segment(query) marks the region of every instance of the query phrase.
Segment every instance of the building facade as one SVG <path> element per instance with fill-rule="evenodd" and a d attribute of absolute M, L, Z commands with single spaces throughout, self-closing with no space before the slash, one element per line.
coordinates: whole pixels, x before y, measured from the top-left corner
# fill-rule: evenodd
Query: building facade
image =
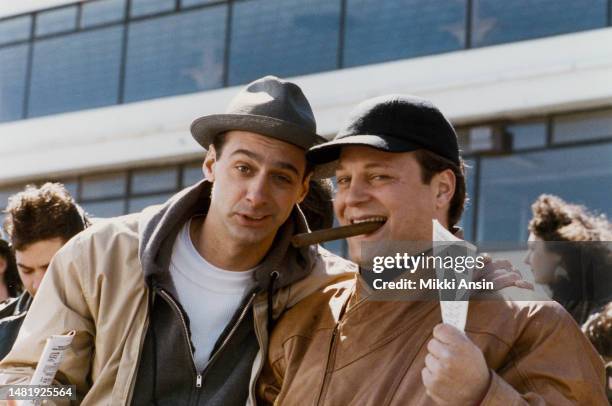
<path fill-rule="evenodd" d="M 365 98 L 387 93 L 408 93 L 427 98 L 438 104 L 458 128 L 464 154 L 468 159 L 468 188 L 470 202 L 462 224 L 469 240 L 516 243 L 526 240 L 531 203 L 540 193 L 552 193 L 612 216 L 612 0 L 383 0 L 91 0 L 83 2 L 45 0 L 0 17 L 0 208 L 4 207 L 7 197 L 27 184 L 53 180 L 63 181 L 91 215 L 103 217 L 129 213 L 160 201 L 202 177 L 200 165 L 203 154 L 188 132 L 191 120 L 202 115 L 222 112 L 239 86 L 268 73 L 291 79 L 300 84 L 313 105 L 320 133 L 331 138 L 350 109 Z M 341 242 L 331 247 L 342 252 Z"/>

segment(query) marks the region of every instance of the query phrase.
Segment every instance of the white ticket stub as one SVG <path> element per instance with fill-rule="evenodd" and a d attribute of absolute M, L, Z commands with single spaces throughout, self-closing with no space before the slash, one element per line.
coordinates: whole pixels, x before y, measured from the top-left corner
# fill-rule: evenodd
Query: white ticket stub
<path fill-rule="evenodd" d="M 444 323 L 451 325 L 464 332 L 468 311 L 469 301 L 440 301 L 442 317 L 443 324 Z"/>
<path fill-rule="evenodd" d="M 441 300 L 440 302 L 442 318 L 443 323 L 451 325 L 462 331 L 464 331 L 468 313 L 469 301 L 445 301 Z M 458 238 L 441 225 L 435 218 L 433 221 L 433 229 L 434 255 L 438 255 L 435 242 L 453 242 L 460 241 L 464 244 L 468 244 Z M 470 244 L 466 245 L 475 253 L 475 248 Z M 463 276 L 468 277 L 467 273 Z"/>
<path fill-rule="evenodd" d="M 51 385 L 67 350 L 70 346 L 75 335 L 75 331 L 71 331 L 67 334 L 63 335 L 54 335 L 48 338 L 37 366 L 30 382 L 30 385 Z M 29 400 L 19 403 L 23 406 L 36 406 L 40 404 L 42 400 Z"/>

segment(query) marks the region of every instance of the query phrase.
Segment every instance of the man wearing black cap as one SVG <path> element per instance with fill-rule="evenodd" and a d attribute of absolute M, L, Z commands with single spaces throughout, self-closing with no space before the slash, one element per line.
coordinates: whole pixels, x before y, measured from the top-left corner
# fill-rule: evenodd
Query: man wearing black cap
<path fill-rule="evenodd" d="M 361 273 L 352 280 L 339 282 L 311 295 L 283 314 L 271 336 L 268 359 L 258 386 L 258 396 L 264 403 L 326 405 L 440 405 L 605 404 L 602 361 L 568 314 L 553 301 L 523 302 L 507 300 L 499 291 L 486 301 L 470 301 L 465 332 L 441 321 L 441 310 L 438 300 L 373 300 Z M 431 242 L 435 220 L 451 231 L 460 218 L 465 200 L 465 176 L 454 129 L 438 109 L 426 100 L 398 95 L 390 95 L 366 101 L 359 105 L 333 141 L 313 147 L 307 156 L 314 165 L 338 160 L 336 172 L 337 190 L 334 203 L 336 216 L 342 225 L 368 221 L 384 222 L 377 231 L 348 239 L 350 258 L 364 269 L 371 269 L 372 259 L 364 248 L 373 243 L 406 241 Z"/>
<path fill-rule="evenodd" d="M 75 385 L 82 404 L 241 405 L 253 400 L 255 382 L 267 349 L 268 332 L 281 312 L 307 294 L 354 269 L 353 265 L 317 247 L 298 249 L 289 244 L 290 237 L 308 229 L 298 204 L 307 194 L 311 170 L 305 160 L 305 150 L 320 141 L 310 106 L 298 85 L 268 76 L 249 84 L 233 100 L 226 113 L 202 117 L 193 122 L 191 130 L 195 140 L 208 149 L 203 165 L 205 180 L 177 194 L 161 206 L 148 208 L 141 213 L 100 222 L 66 245 L 55 258 L 24 322 L 22 332 L 9 355 L 0 364 L 0 383 L 28 382 L 48 336 L 74 330 L 76 334 L 56 377 L 58 383 Z"/>

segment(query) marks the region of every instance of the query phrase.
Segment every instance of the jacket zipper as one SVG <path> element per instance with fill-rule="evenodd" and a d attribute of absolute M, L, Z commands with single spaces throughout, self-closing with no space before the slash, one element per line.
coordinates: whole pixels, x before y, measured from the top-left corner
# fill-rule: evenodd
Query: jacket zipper
<path fill-rule="evenodd" d="M 256 294 L 254 291 L 249 299 L 243 308 L 241 313 L 238 319 L 217 350 L 209 360 L 206 365 L 202 373 L 198 372 L 195 365 L 195 359 L 192 351 L 189 349 L 189 354 L 192 361 L 191 365 L 195 376 L 195 388 L 201 388 L 203 379 L 207 372 L 210 365 L 218 358 L 244 318 L 252 303 Z M 191 343 L 189 337 L 189 333 L 184 315 L 172 297 L 160 288 L 159 291 L 162 296 L 171 306 L 179 316 L 182 324 L 185 341 L 187 345 L 187 348 L 191 349 Z"/>
<path fill-rule="evenodd" d="M 331 375 L 331 371 L 335 362 L 336 349 L 337 337 L 341 323 L 340 319 L 332 332 L 331 344 L 325 371 L 323 384 L 321 388 L 321 391 L 317 400 L 316 405 L 320 405 L 326 394 L 329 384 L 329 379 Z"/>
<path fill-rule="evenodd" d="M 323 382 L 319 396 L 317 400 L 316 405 L 320 405 L 322 401 L 324 401 L 326 393 L 328 389 L 332 371 L 335 361 L 336 354 L 337 338 L 340 329 L 348 311 L 348 300 L 343 306 L 339 315 L 338 320 L 332 332 L 332 336 L 330 344 L 330 348 L 327 361 Z"/>
<path fill-rule="evenodd" d="M 200 387 L 202 378 L 206 375 L 211 364 L 219 357 L 222 352 L 223 348 L 226 346 L 246 315 L 250 308 L 256 295 L 256 292 L 253 292 L 247 303 L 244 306 L 238 319 L 217 350 L 209 360 L 206 364 L 204 369 L 200 377 Z"/>
<path fill-rule="evenodd" d="M 193 353 L 191 350 L 191 343 L 189 337 L 189 332 L 187 326 L 186 321 L 182 312 L 172 297 L 162 289 L 157 290 L 167 303 L 172 307 L 175 312 L 180 318 L 183 329 L 183 335 L 186 343 L 189 350 L 189 355 L 192 361 L 191 366 L 195 376 L 195 387 L 199 389 L 202 385 L 202 375 L 198 373 L 195 364 L 195 359 Z"/>

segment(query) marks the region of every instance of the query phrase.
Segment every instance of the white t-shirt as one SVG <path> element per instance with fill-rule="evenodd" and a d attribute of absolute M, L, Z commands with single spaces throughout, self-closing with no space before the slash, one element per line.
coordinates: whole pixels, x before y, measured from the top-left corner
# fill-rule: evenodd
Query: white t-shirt
<path fill-rule="evenodd" d="M 237 310 L 247 293 L 251 290 L 255 283 L 253 276 L 254 270 L 240 272 L 228 271 L 215 267 L 204 259 L 196 249 L 190 237 L 190 220 L 183 227 L 179 233 L 174 244 L 170 264 L 170 273 L 176 289 L 178 299 L 190 320 L 191 339 L 195 348 L 194 358 L 198 371 L 202 371 L 210 357 L 215 344 Z"/>

